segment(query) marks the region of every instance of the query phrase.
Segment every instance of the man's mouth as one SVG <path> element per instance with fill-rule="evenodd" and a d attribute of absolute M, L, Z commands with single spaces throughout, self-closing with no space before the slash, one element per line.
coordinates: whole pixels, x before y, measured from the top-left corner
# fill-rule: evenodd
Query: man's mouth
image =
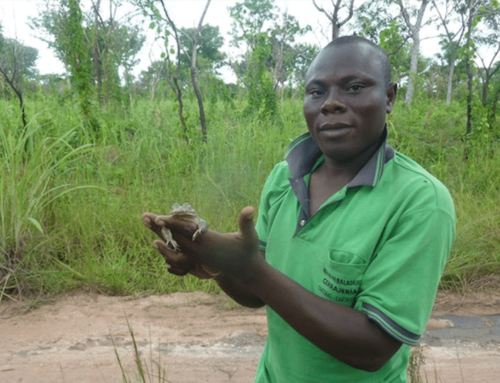
<path fill-rule="evenodd" d="M 320 132 L 325 131 L 339 130 L 351 128 L 350 127 L 348 124 L 341 123 L 339 122 L 337 123 L 325 123 L 320 126 L 319 130 Z"/>
<path fill-rule="evenodd" d="M 352 128 L 351 126 L 343 123 L 325 123 L 320 125 L 319 129 L 317 133 L 318 138 L 324 137 L 322 138 L 329 140 L 333 140 L 342 139 L 346 135 L 347 135 L 351 132 Z"/>

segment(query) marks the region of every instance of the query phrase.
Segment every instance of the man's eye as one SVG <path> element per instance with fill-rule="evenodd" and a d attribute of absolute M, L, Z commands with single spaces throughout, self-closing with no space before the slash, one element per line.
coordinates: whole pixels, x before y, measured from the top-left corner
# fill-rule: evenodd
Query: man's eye
<path fill-rule="evenodd" d="M 349 86 L 347 90 L 350 91 L 359 91 L 364 88 L 364 86 L 360 84 L 354 84 L 350 86 Z"/>
<path fill-rule="evenodd" d="M 314 97 L 321 97 L 319 96 L 323 95 L 323 91 L 316 89 L 309 91 L 309 94 Z"/>

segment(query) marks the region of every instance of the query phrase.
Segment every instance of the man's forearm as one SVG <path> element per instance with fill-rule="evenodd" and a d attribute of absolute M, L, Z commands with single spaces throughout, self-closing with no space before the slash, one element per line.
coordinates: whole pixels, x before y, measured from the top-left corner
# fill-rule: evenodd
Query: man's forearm
<path fill-rule="evenodd" d="M 237 279 L 221 274 L 220 274 L 214 278 L 214 279 L 225 293 L 236 302 L 241 305 L 246 307 L 255 308 L 259 308 L 264 306 L 264 302 L 255 295 L 249 292 Z"/>

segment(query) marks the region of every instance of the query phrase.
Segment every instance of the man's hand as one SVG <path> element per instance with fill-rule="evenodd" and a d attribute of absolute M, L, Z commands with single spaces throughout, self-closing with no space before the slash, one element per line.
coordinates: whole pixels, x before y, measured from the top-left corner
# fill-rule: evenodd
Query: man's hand
<path fill-rule="evenodd" d="M 183 276 L 189 273 L 201 279 L 209 279 L 218 274 L 218 271 L 191 259 L 181 252 L 177 250 L 168 247 L 163 240 L 156 240 L 152 243 L 154 248 L 159 251 L 169 266 L 168 271 L 172 274 L 180 276 Z M 162 230 L 163 226 L 157 225 L 155 222 L 157 215 L 147 212 L 142 214 L 142 219 L 145 226 L 151 230 L 163 239 Z"/>
<path fill-rule="evenodd" d="M 259 262 L 265 261 L 258 251 L 258 236 L 255 230 L 253 220 L 254 208 L 248 205 L 241 212 L 239 218 L 239 231 L 232 233 L 220 233 L 210 230 L 202 233 L 193 241 L 193 234 L 198 229 L 195 223 L 179 219 L 171 215 L 167 216 L 156 216 L 151 224 L 157 229 L 153 231 L 161 234 L 161 228 L 165 227 L 171 231 L 174 238 L 181 250 L 191 262 L 203 264 L 220 271 L 224 274 L 239 279 L 248 277 L 253 267 Z"/>

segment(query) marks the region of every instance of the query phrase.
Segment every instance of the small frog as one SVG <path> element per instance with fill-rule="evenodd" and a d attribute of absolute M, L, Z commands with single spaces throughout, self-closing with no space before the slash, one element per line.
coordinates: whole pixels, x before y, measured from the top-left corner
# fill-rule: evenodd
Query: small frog
<path fill-rule="evenodd" d="M 192 237 L 193 242 L 200 234 L 208 229 L 208 225 L 206 221 L 198 217 L 197 213 L 194 209 L 189 203 L 185 203 L 181 205 L 177 203 L 174 203 L 171 210 L 169 214 L 179 219 L 193 222 L 198 225 L 198 230 L 196 230 Z M 162 230 L 162 234 L 167 246 L 177 251 L 180 251 L 180 248 L 176 241 L 173 239 L 172 234 L 169 229 L 164 227 Z"/>
<path fill-rule="evenodd" d="M 182 205 L 174 203 L 171 211 L 169 214 L 174 216 L 179 219 L 193 222 L 198 225 L 198 230 L 196 230 L 192 237 L 193 241 L 202 233 L 208 229 L 208 225 L 206 221 L 198 217 L 197 213 L 188 202 Z M 213 278 L 219 275 L 219 270 L 204 264 L 201 263 L 194 265 L 190 272 L 194 275 L 201 279 Z M 174 239 L 170 230 L 164 227 L 161 231 L 166 244 L 170 249 L 180 253 L 181 251 L 180 247 Z"/>

